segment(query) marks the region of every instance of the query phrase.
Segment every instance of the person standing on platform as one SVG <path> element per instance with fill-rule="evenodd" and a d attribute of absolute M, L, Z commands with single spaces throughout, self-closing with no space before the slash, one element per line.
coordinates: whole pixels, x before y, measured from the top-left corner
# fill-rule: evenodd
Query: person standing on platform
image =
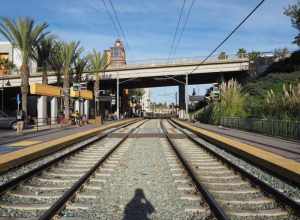
<path fill-rule="evenodd" d="M 17 127 L 17 135 L 19 135 L 23 134 L 24 122 L 24 114 L 23 110 L 21 110 L 17 112 L 17 124 L 16 129 Z"/>
<path fill-rule="evenodd" d="M 75 114 L 75 122 L 78 128 L 79 126 L 80 128 L 80 115 L 78 111 L 76 111 Z"/>

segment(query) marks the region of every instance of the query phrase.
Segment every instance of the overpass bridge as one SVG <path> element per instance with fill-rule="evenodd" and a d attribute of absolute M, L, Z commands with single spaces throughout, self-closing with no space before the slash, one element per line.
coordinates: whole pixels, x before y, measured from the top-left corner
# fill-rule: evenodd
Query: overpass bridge
<path fill-rule="evenodd" d="M 116 68 L 110 68 L 101 74 L 102 84 L 102 88 L 113 87 L 116 85 L 116 81 L 118 78 L 125 88 L 132 88 L 170 86 L 184 84 L 186 76 L 188 74 L 189 84 L 200 84 L 217 82 L 224 79 L 237 78 L 243 77 L 248 73 L 249 67 L 249 58 L 244 58 L 232 57 L 229 59 L 222 60 L 216 59 L 211 59 L 201 65 L 201 59 L 189 58 L 173 60 L 171 62 L 167 62 L 167 60 L 156 60 L 152 63 L 130 64 Z"/>
<path fill-rule="evenodd" d="M 169 60 L 163 59 L 145 60 L 141 60 L 135 63 L 130 63 L 122 66 L 114 67 L 110 67 L 100 74 L 101 76 L 101 88 L 106 89 L 116 88 L 118 78 L 123 88 L 142 88 L 179 85 L 185 83 L 186 75 L 188 75 L 189 84 L 201 84 L 217 82 L 224 79 L 225 80 L 232 78 L 239 78 L 243 77 L 248 73 L 249 67 L 249 59 L 235 56 L 231 56 L 226 59 L 219 59 L 214 57 L 201 64 L 203 57 L 188 58 L 184 58 Z M 21 83 L 20 75 L 14 74 L 1 77 L 3 81 L 9 80 L 9 87 L 19 87 Z M 30 75 L 29 84 L 42 82 L 41 73 L 37 72 Z M 57 80 L 54 72 L 49 72 L 48 77 L 48 84 L 55 84 Z M 94 80 L 94 73 L 90 72 L 86 72 L 85 77 L 90 80 Z M 7 87 L 6 83 L 2 83 L 4 87 Z M 193 71 L 196 67 L 197 69 Z"/>
<path fill-rule="evenodd" d="M 152 60 L 147 62 L 143 61 L 138 63 L 133 63 L 116 67 L 111 67 L 100 73 L 101 76 L 100 87 L 103 91 L 109 89 L 119 96 L 122 94 L 122 90 L 133 88 L 143 88 L 169 86 L 179 86 L 179 104 L 181 109 L 188 109 L 187 85 L 200 84 L 205 84 L 217 82 L 234 78 L 238 79 L 247 76 L 249 68 L 249 59 L 232 56 L 225 59 L 212 58 L 203 63 L 202 62 L 203 58 L 187 58 L 172 60 Z M 6 95 L 15 98 L 21 84 L 21 79 L 19 75 L 15 74 L 16 75 L 11 75 L 0 77 L 2 87 L 6 87 Z M 29 80 L 29 84 L 42 83 L 41 73 L 32 73 Z M 95 74 L 92 72 L 85 72 L 84 77 L 89 81 L 89 89 L 92 89 L 95 78 Z M 48 84 L 54 84 L 58 81 L 54 72 L 48 72 Z M 118 113 L 119 108 L 119 99 L 115 99 L 117 100 L 116 107 Z"/>

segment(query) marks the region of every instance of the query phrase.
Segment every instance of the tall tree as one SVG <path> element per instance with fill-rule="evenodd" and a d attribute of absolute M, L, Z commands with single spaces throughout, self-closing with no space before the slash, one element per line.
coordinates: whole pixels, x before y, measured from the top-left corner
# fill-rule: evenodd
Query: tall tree
<path fill-rule="evenodd" d="M 248 55 L 248 56 L 251 61 L 255 61 L 260 55 L 261 53 L 257 51 L 251 51 L 253 52 L 249 52 Z"/>
<path fill-rule="evenodd" d="M 54 36 L 47 36 L 38 43 L 37 45 L 35 58 L 37 62 L 38 66 L 42 68 L 42 83 L 44 84 L 48 84 L 48 76 L 47 72 L 49 68 L 50 64 L 50 55 L 52 52 L 54 44 Z"/>
<path fill-rule="evenodd" d="M 242 48 L 240 48 L 239 50 L 238 48 L 237 56 L 240 58 L 245 58 L 247 54 L 247 53 L 246 49 Z"/>
<path fill-rule="evenodd" d="M 55 71 L 57 80 L 57 84 L 59 87 L 62 83 L 62 76 L 64 60 L 64 54 L 63 50 L 64 46 L 63 42 L 54 40 L 53 42 L 53 46 L 51 52 L 49 56 L 49 63 L 52 69 Z"/>
<path fill-rule="evenodd" d="M 100 72 L 105 70 L 108 66 L 109 65 L 107 56 L 105 53 L 102 55 L 94 49 L 91 54 L 88 55 L 89 62 L 90 68 L 94 73 L 95 75 L 94 89 L 95 101 L 95 116 L 99 116 L 100 114 L 100 110 L 98 107 L 99 90 L 100 84 Z"/>
<path fill-rule="evenodd" d="M 224 51 L 220 53 L 218 57 L 219 60 L 226 60 L 228 58 L 228 54 L 227 56 L 226 51 L 225 53 Z"/>
<path fill-rule="evenodd" d="M 74 61 L 79 55 L 82 51 L 83 49 L 79 46 L 79 42 L 74 41 L 69 43 L 64 43 L 63 46 L 63 72 L 64 79 L 63 80 L 64 100 L 64 112 L 66 120 L 69 120 L 70 115 L 70 111 L 69 107 L 70 103 L 70 72 L 71 66 L 74 62 Z"/>
<path fill-rule="evenodd" d="M 84 72 L 87 66 L 88 62 L 88 61 L 87 57 L 77 57 L 74 62 L 74 71 L 73 69 L 75 77 L 74 78 L 74 82 L 76 82 L 80 83 L 82 79 L 82 75 Z"/>
<path fill-rule="evenodd" d="M 22 107 L 26 119 L 27 117 L 27 103 L 29 83 L 30 70 L 29 65 L 30 60 L 34 57 L 34 51 L 38 43 L 49 33 L 44 31 L 48 27 L 47 23 L 35 24 L 34 20 L 28 18 L 24 18 L 20 17 L 16 21 L 8 18 L 1 18 L 0 29 L 0 33 L 3 34 L 6 39 L 11 42 L 12 45 L 20 50 L 21 54 L 22 62 L 20 70 L 21 78 Z"/>
<path fill-rule="evenodd" d="M 276 58 L 283 59 L 288 57 L 290 53 L 288 49 L 289 48 L 285 48 L 281 49 L 275 49 L 274 51 L 274 55 Z"/>
<path fill-rule="evenodd" d="M 291 18 L 292 26 L 299 31 L 297 35 L 294 39 L 293 43 L 298 44 L 296 45 L 300 46 L 300 0 L 298 0 L 296 4 L 292 5 L 290 5 L 286 10 L 285 8 L 284 14 L 290 17 Z"/>

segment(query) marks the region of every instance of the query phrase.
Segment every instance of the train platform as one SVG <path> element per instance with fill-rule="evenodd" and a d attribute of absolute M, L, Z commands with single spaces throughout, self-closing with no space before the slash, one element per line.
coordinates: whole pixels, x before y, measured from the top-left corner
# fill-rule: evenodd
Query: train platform
<path fill-rule="evenodd" d="M 295 141 L 283 139 L 277 137 L 273 137 L 260 134 L 246 131 L 219 126 L 211 125 L 197 122 L 192 125 L 200 128 L 208 130 L 233 139 L 239 141 L 243 143 L 255 145 L 255 146 L 265 150 L 276 154 L 286 158 L 294 160 L 300 163 L 300 141 L 295 140 Z"/>
<path fill-rule="evenodd" d="M 281 178 L 289 181 L 297 185 L 300 184 L 300 171 L 299 150 L 300 146 L 299 143 L 284 140 L 277 138 L 273 138 L 265 136 L 265 140 L 263 135 L 254 134 L 249 132 L 239 131 L 235 129 L 231 129 L 232 131 L 217 127 L 183 121 L 176 119 L 172 119 L 176 124 L 196 134 L 208 142 L 236 155 L 237 156 L 264 169 Z"/>
<path fill-rule="evenodd" d="M 54 131 L 55 132 L 42 133 L 39 135 L 32 136 L 3 145 L 0 145 L 0 172 L 3 172 L 24 163 L 43 156 L 52 153 L 72 144 L 77 143 L 90 137 L 97 135 L 105 130 L 120 126 L 138 119 L 128 119 L 124 120 L 116 121 L 104 123 L 102 126 L 88 125 L 80 127 L 69 127 Z"/>
<path fill-rule="evenodd" d="M 2 137 L 0 143 L 0 155 L 19 150 L 23 148 L 31 146 L 51 140 L 63 137 L 72 134 L 84 131 L 87 131 L 97 127 L 94 125 L 87 125 L 82 127 L 70 126 L 50 129 L 38 131 L 39 132 L 29 132 L 25 133 L 22 135 L 16 135 L 16 132 L 13 131 L 11 132 L 15 134 L 10 134 L 10 135 L 6 137 Z"/>

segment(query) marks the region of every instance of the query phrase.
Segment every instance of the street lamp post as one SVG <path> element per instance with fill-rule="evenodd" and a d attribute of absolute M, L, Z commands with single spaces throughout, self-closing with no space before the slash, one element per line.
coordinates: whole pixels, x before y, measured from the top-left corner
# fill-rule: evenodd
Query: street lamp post
<path fill-rule="evenodd" d="M 189 119 L 189 113 L 188 108 L 189 104 L 188 89 L 188 74 L 186 74 L 186 78 L 185 89 L 185 105 L 186 119 Z"/>
<path fill-rule="evenodd" d="M 2 93 L 1 94 L 1 98 L 2 108 L 1 109 L 3 113 L 4 111 L 4 76 L 2 76 L 2 85 L 1 89 Z"/>
<path fill-rule="evenodd" d="M 117 92 L 116 97 L 117 111 L 117 120 L 119 120 L 119 77 L 117 74 L 117 90 L 116 94 Z"/>

